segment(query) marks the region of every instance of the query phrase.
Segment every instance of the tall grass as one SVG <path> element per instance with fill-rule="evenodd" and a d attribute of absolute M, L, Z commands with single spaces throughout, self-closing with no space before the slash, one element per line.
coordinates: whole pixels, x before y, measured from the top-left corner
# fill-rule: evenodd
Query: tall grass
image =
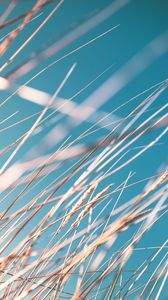
<path fill-rule="evenodd" d="M 108 7 L 97 10 L 74 23 L 54 38 L 43 36 L 43 44 L 37 49 L 34 39 L 52 18 L 56 18 L 57 11 L 64 9 L 64 1 L 40 0 L 31 3 L 29 11 L 22 11 L 21 2 L 13 1 L 4 4 L 4 10 L 0 20 L 0 29 L 4 34 L 1 39 L 0 52 L 2 58 L 0 84 L 2 92 L 1 103 L 2 118 L 0 122 L 0 133 L 4 142 L 0 152 L 0 201 L 1 205 L 0 216 L 0 299 L 145 299 L 163 299 L 166 289 L 166 282 L 168 273 L 166 227 L 157 225 L 167 218 L 167 189 L 168 171 L 163 157 L 161 166 L 154 173 L 150 168 L 151 164 L 148 160 L 155 163 L 157 150 L 165 147 L 164 139 L 167 133 L 167 103 L 159 102 L 163 94 L 166 98 L 167 80 L 157 83 L 104 113 L 101 106 L 130 81 L 141 69 L 134 63 L 138 61 L 143 65 L 144 54 L 133 57 L 127 65 L 98 88 L 79 105 L 78 98 L 106 74 L 113 73 L 113 64 L 103 71 L 67 99 L 61 98 L 62 91 L 74 76 L 80 63 L 67 64 L 65 75 L 61 73 L 55 91 L 52 95 L 44 91 L 41 76 L 58 63 L 77 53 L 82 49 L 103 40 L 116 29 L 118 25 L 111 26 L 97 35 L 90 36 L 90 31 L 128 4 L 129 1 L 114 0 Z M 14 100 L 17 96 L 27 102 L 28 112 L 21 117 L 15 107 Z M 84 42 L 55 58 L 53 57 L 86 33 L 89 33 Z M 39 21 L 35 30 L 20 44 L 19 37 L 30 24 Z M 155 234 L 161 235 L 163 243 L 159 245 L 155 243 Z M 36 77 L 41 82 L 40 87 L 30 87 Z M 127 74 L 124 84 L 116 80 L 123 79 L 121 74 Z M 151 51 L 152 43 L 142 51 Z M 10 17 L 13 11 L 17 12 L 15 18 Z M 164 40 L 162 35 L 157 42 Z M 34 49 L 26 48 L 31 44 Z M 47 60 L 46 66 L 41 64 Z M 146 161 L 143 157 L 148 154 Z M 32 107 L 39 108 L 32 111 Z M 25 53 L 24 59 L 21 51 Z M 14 42 L 16 47 L 12 48 Z"/>

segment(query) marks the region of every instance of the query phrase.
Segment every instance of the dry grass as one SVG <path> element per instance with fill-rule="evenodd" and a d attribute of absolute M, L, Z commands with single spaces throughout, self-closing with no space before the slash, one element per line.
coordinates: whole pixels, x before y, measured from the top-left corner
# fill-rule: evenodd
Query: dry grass
<path fill-rule="evenodd" d="M 27 58 L 15 65 L 8 71 L 9 64 L 12 64 L 20 53 L 33 39 L 61 7 L 64 1 L 50 1 L 38 0 L 30 10 L 10 20 L 10 13 L 19 3 L 12 1 L 4 12 L 0 30 L 16 26 L 0 43 L 0 55 L 5 54 L 19 34 L 42 9 L 52 6 L 47 16 L 23 44 L 2 65 L 0 70 L 8 72 L 0 78 L 1 90 L 11 91 L 10 95 L 2 99 L 0 106 L 2 111 L 16 95 L 34 102 L 41 103 L 44 108 L 19 120 L 14 120 L 18 111 L 12 113 L 1 120 L 0 134 L 10 135 L 10 130 L 17 129 L 17 138 L 0 150 L 1 163 L 0 174 L 1 207 L 0 218 L 0 299 L 34 299 L 143 299 L 160 299 L 167 281 L 167 242 L 163 228 L 164 241 L 162 245 L 146 246 L 141 242 L 147 234 L 150 243 L 155 238 L 149 234 L 167 214 L 167 188 L 168 172 L 164 161 L 161 169 L 147 177 L 146 172 L 147 165 L 142 166 L 144 177 L 134 180 L 135 176 L 133 162 L 138 161 L 141 165 L 141 157 L 149 151 L 154 156 L 156 147 L 165 147 L 161 140 L 167 133 L 167 104 L 160 105 L 158 101 L 167 88 L 167 81 L 160 82 L 125 102 L 107 114 L 91 103 L 77 104 L 76 98 L 112 67 L 100 74 L 68 100 L 59 98 L 62 88 L 75 73 L 77 67 L 75 63 L 69 68 L 52 96 L 42 91 L 28 86 L 32 81 L 57 63 L 111 33 L 117 26 L 111 28 L 92 38 L 49 64 L 30 78 L 22 85 L 17 84 L 16 80 L 34 69 L 47 59 L 98 25 L 125 5 L 130 1 L 114 1 L 112 5 L 80 20 L 65 30 L 64 35 L 48 41 L 44 36 L 44 44 L 32 55 L 27 52 Z M 87 119 L 91 124 L 75 137 L 73 129 L 69 131 L 64 122 L 63 114 L 70 118 L 78 130 Z M 27 147 L 28 156 L 20 157 L 19 153 L 31 139 L 35 139 L 35 152 Z M 41 143 L 38 139 L 38 133 L 45 131 L 45 126 L 51 130 L 45 135 L 44 140 L 48 151 L 40 151 Z M 128 105 L 132 108 L 122 119 L 113 115 Z M 32 122 L 28 130 L 22 132 L 20 127 L 28 121 Z M 94 120 L 93 115 L 98 112 L 99 116 Z M 137 251 L 142 258 L 137 261 Z M 51 120 L 56 128 L 50 128 Z M 140 95 L 144 99 L 139 101 Z M 6 15 L 9 20 L 5 20 Z"/>

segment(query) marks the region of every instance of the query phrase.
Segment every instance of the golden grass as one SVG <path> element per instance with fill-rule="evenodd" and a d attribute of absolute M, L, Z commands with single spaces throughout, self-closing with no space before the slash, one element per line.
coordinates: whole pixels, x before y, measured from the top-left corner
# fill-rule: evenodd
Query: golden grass
<path fill-rule="evenodd" d="M 1 164 L 0 173 L 1 210 L 0 215 L 0 299 L 35 299 L 125 299 L 134 296 L 138 299 L 159 299 L 167 279 L 167 256 L 164 251 L 168 247 L 166 239 L 160 247 L 141 246 L 141 241 L 168 212 L 167 202 L 167 188 L 168 172 L 165 166 L 155 174 L 147 177 L 145 170 L 148 166 L 143 164 L 144 177 L 129 183 L 135 175 L 132 163 L 138 160 L 141 165 L 141 157 L 150 149 L 153 156 L 157 146 L 164 147 L 160 142 L 167 133 L 167 104 L 151 108 L 167 88 L 167 81 L 165 80 L 140 93 L 106 114 L 100 110 L 100 115 L 88 128 L 74 137 L 73 129 L 64 133 L 64 124 L 63 113 L 71 118 L 78 129 L 83 122 L 91 118 L 98 108 L 83 104 L 79 105 L 74 100 L 92 84 L 110 69 L 105 70 L 81 89 L 72 97 L 62 102 L 59 98 L 60 92 L 71 76 L 75 76 L 77 66 L 75 62 L 68 70 L 52 96 L 45 94 L 49 100 L 43 109 L 19 120 L 13 121 L 17 116 L 17 112 L 4 116 L 0 123 L 0 134 L 7 133 L 14 128 L 18 128 L 19 135 L 0 151 Z M 29 11 L 1 24 L 0 29 L 16 26 L 0 45 L 0 56 L 5 55 L 14 40 L 19 37 L 19 33 L 25 28 L 36 14 L 50 4 L 54 7 L 36 29 L 2 66 L 1 71 L 5 70 L 43 27 L 62 5 L 63 1 L 49 1 L 39 0 Z M 21 91 L 27 92 L 30 99 L 38 94 L 38 89 L 25 89 L 29 83 L 60 61 L 111 33 L 118 26 L 114 26 L 89 40 L 46 66 L 20 86 L 11 81 L 10 77 L 16 80 L 21 75 L 28 74 L 30 70 L 27 64 L 32 62 L 30 57 L 24 60 L 10 71 L 6 77 L 1 76 L 2 90 L 12 91 L 8 97 L 1 100 L 1 110 Z M 129 2 L 116 0 L 110 7 L 72 25 L 61 39 L 60 50 L 102 22 Z M 60 117 L 56 123 L 56 133 L 62 135 L 59 142 L 53 140 L 49 134 L 45 136 L 45 141 L 49 147 L 47 153 L 42 153 L 41 144 L 35 148 L 35 156 L 29 149 L 31 156 L 20 159 L 19 154 L 29 140 L 38 138 L 38 134 L 55 115 Z M 149 250 L 153 250 L 148 257 L 134 266 L 136 260 L 135 253 Z M 113 115 L 128 104 L 133 106 L 123 118 L 113 119 Z M 54 40 L 47 43 L 46 37 L 40 51 L 50 50 L 50 46 L 55 47 Z M 23 134 L 19 129 L 26 121 L 33 123 Z M 38 51 L 32 59 L 33 68 L 39 65 Z M 162 255 L 158 264 L 154 265 L 158 255 Z M 130 189 L 134 196 L 127 196 Z M 138 103 L 139 96 L 143 96 L 143 100 Z M 154 270 L 152 275 L 150 269 L 152 264 Z M 82 109 L 83 117 L 78 114 Z M 52 57 L 53 51 L 47 57 Z M 110 123 L 103 123 L 110 119 Z M 132 266 L 133 270 L 126 270 Z M 12 120 L 12 125 L 7 123 Z M 147 274 L 147 279 L 142 278 Z M 141 141 L 145 140 L 145 146 Z M 55 105 L 58 99 L 59 104 Z"/>

